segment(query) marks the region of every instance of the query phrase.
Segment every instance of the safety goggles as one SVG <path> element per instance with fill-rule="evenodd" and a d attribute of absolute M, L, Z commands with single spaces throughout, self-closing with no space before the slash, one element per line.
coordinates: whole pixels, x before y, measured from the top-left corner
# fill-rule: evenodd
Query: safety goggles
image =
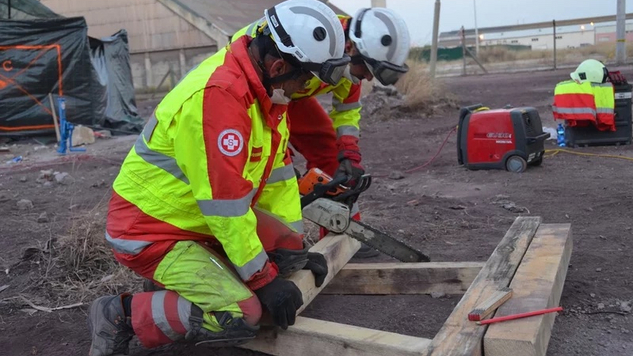
<path fill-rule="evenodd" d="M 323 63 L 305 62 L 299 62 L 302 69 L 313 73 L 318 78 L 323 82 L 332 85 L 336 85 L 341 79 L 344 73 L 346 67 L 349 63 L 351 59 L 346 53 L 342 58 L 330 59 Z"/>
<path fill-rule="evenodd" d="M 402 66 L 396 65 L 386 61 L 380 61 L 361 55 L 363 60 L 372 74 L 381 84 L 386 85 L 392 85 L 396 83 L 404 74 L 408 72 L 409 68 L 405 62 Z"/>

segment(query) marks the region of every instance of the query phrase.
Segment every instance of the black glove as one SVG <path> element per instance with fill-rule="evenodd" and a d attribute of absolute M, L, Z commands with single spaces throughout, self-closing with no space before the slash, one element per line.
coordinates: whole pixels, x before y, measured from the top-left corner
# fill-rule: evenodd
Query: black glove
<path fill-rule="evenodd" d="M 347 177 L 346 185 L 353 187 L 359 180 L 361 176 L 365 174 L 365 171 L 362 165 L 357 161 L 352 160 L 347 158 L 342 158 L 340 162 L 339 166 L 333 178 L 336 179 L 342 175 Z"/>
<path fill-rule="evenodd" d="M 323 255 L 319 253 L 309 252 L 307 258 L 308 256 L 308 261 L 303 269 L 311 270 L 315 277 L 315 285 L 317 288 L 322 285 L 328 273 L 327 261 Z"/>
<path fill-rule="evenodd" d="M 270 260 L 274 262 L 277 265 L 280 277 L 284 278 L 288 277 L 293 273 L 304 268 L 308 260 L 308 251 L 309 247 L 304 244 L 305 248 L 301 250 L 293 250 L 280 248 L 276 250 L 267 253 Z"/>
<path fill-rule="evenodd" d="M 294 325 L 297 311 L 303 304 L 302 294 L 298 287 L 293 282 L 276 277 L 273 281 L 261 288 L 254 291 L 263 306 L 271 315 L 275 324 L 285 330 L 287 329 L 289 325 Z"/>

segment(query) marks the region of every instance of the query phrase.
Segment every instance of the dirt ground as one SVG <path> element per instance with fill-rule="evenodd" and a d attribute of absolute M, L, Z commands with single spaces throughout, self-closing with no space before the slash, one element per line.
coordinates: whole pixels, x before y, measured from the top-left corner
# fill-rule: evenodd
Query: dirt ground
<path fill-rule="evenodd" d="M 633 224 L 630 215 L 633 210 L 633 162 L 618 159 L 575 155 L 561 153 L 545 159 L 544 163 L 521 174 L 498 171 L 470 171 L 457 165 L 455 135 L 450 136 L 446 145 L 434 161 L 423 169 L 413 170 L 432 158 L 458 119 L 458 106 L 479 103 L 494 108 L 510 105 L 537 107 L 545 127 L 554 127 L 550 105 L 555 84 L 568 78 L 568 70 L 446 78 L 445 85 L 454 95 L 458 105 L 430 116 L 395 111 L 386 106 L 368 109 L 372 114 L 363 118 L 362 151 L 366 169 L 376 177 L 372 186 L 362 197 L 361 208 L 365 222 L 389 232 L 430 255 L 433 261 L 485 261 L 518 215 L 542 216 L 544 223 L 572 223 L 574 247 L 561 302 L 565 310 L 556 319 L 548 352 L 552 356 L 583 355 L 617 356 L 633 354 L 632 277 L 631 241 Z M 54 282 L 76 280 L 74 275 L 60 276 L 61 262 L 55 258 L 57 241 L 89 216 L 103 221 L 102 206 L 109 197 L 110 186 L 127 151 L 134 141 L 134 137 L 120 137 L 91 144 L 87 153 L 59 164 L 51 145 L 36 151 L 33 141 L 21 141 L 0 159 L 0 265 L 0 286 L 9 285 L 0 295 L 0 355 L 86 355 L 90 344 L 86 320 L 86 307 L 48 312 L 28 312 L 33 307 L 15 296 L 21 294 L 37 305 L 53 307 L 91 300 L 57 288 Z M 461 296 L 320 296 L 303 312 L 305 316 L 428 338 L 434 336 Z M 202 347 L 173 346 L 157 350 L 144 350 L 133 342 L 131 355 L 261 355 L 250 351 L 233 349 L 213 350 Z M 573 151 L 609 154 L 633 158 L 632 146 L 580 148 Z M 41 169 L 68 173 L 73 178 L 59 183 L 38 180 Z M 10 165 L 3 162 L 30 151 L 22 163 Z M 141 111 L 150 112 L 154 102 L 138 104 Z M 633 68 L 624 67 L 621 72 L 633 80 Z M 20 199 L 32 200 L 32 207 L 23 201 L 24 210 L 17 209 Z M 546 148 L 555 149 L 554 141 L 549 140 Z M 503 208 L 510 202 L 515 203 L 516 209 Z M 103 277 L 96 268 L 95 278 Z M 47 222 L 40 222 L 45 211 Z"/>

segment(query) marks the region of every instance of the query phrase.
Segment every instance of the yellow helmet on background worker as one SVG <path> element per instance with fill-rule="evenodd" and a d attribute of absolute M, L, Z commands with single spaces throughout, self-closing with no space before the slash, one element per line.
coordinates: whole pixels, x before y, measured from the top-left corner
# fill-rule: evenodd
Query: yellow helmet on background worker
<path fill-rule="evenodd" d="M 570 77 L 579 84 L 588 81 L 594 83 L 605 83 L 608 75 L 608 71 L 605 65 L 599 61 L 593 59 L 589 59 L 584 61 L 578 66 L 574 72 L 570 73 Z"/>

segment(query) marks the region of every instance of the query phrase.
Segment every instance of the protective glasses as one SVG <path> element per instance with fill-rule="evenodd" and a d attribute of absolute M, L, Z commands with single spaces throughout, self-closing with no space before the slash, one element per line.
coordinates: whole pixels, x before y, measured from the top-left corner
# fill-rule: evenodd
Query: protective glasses
<path fill-rule="evenodd" d="M 386 85 L 392 85 L 396 83 L 404 74 L 408 72 L 409 68 L 405 63 L 401 66 L 396 65 L 386 61 L 380 61 L 361 55 L 365 63 L 372 74 L 381 84 Z"/>
<path fill-rule="evenodd" d="M 349 63 L 351 59 L 346 53 L 342 58 L 330 59 L 322 63 L 304 62 L 300 62 L 301 69 L 311 72 L 323 82 L 332 85 L 336 85 L 341 79 L 344 73 L 346 67 Z"/>
<path fill-rule="evenodd" d="M 398 65 L 385 61 L 379 61 L 361 54 L 359 54 L 372 74 L 382 85 L 394 85 L 409 69 L 405 62 L 403 65 Z M 354 35 L 358 38 L 362 38 L 361 24 L 365 13 L 371 9 L 367 8 L 360 13 L 357 17 L 354 29 Z"/>

